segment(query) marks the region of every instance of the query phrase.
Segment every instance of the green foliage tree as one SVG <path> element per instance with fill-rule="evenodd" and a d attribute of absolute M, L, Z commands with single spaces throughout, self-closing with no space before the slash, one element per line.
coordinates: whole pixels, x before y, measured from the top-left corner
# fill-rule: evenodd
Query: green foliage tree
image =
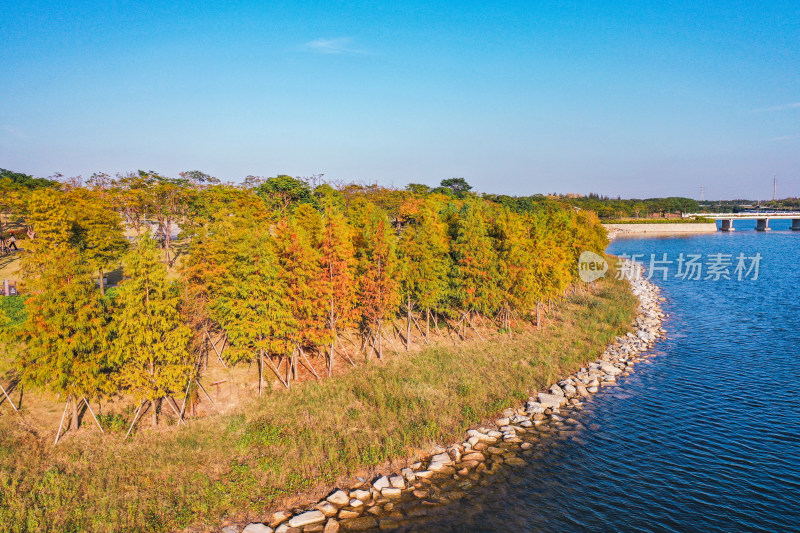
<path fill-rule="evenodd" d="M 58 188 L 62 185 L 57 181 L 44 178 L 35 178 L 29 175 L 0 168 L 0 179 L 8 179 L 14 184 L 27 189 L 50 188 Z"/>
<path fill-rule="evenodd" d="M 445 179 L 441 181 L 440 186 L 451 190 L 455 196 L 459 198 L 463 198 L 472 188 L 467 182 L 464 178 L 459 177 L 457 178 L 453 178 Z"/>
<path fill-rule="evenodd" d="M 257 195 L 261 197 L 265 202 L 268 210 L 283 213 L 290 209 L 292 206 L 302 204 L 314 204 L 314 197 L 309 186 L 305 181 L 285 175 L 280 175 L 276 177 L 267 179 L 255 189 Z"/>

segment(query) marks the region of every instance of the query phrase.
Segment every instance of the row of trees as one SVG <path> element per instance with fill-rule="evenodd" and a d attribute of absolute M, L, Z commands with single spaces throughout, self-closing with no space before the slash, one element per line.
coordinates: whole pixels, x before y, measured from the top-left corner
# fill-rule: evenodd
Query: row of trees
<path fill-rule="evenodd" d="M 17 331 L 22 348 L 17 367 L 22 381 L 64 395 L 72 409 L 73 427 L 77 427 L 79 407 L 106 396 L 128 394 L 138 401 L 137 415 L 148 404 L 155 424 L 158 408 L 171 410 L 181 420 L 209 353 L 227 365 L 256 363 L 259 392 L 267 372 L 289 389 L 301 370 L 319 378 L 323 372 L 331 373 L 338 361 L 384 356 L 384 349 L 429 342 L 434 332 L 449 332 L 462 339 L 481 324 L 509 331 L 526 320 L 537 321 L 540 303 L 559 298 L 576 279 L 577 256 L 584 250 L 602 252 L 608 241 L 594 213 L 546 201 L 535 210 L 519 211 L 471 193 L 463 179 L 446 180 L 438 191 L 411 184 L 405 191 L 358 185 L 315 185 L 286 176 L 250 180 L 246 186 L 223 184 L 202 173 L 185 173 L 178 180 L 144 172 L 113 179 L 97 175 L 85 185 L 27 188 L 6 182 L 8 204 L 32 234 L 24 252 L 28 319 Z M 104 294 L 96 278 L 122 262 L 125 277 L 117 290 Z M 176 259 L 171 236 L 179 224 L 182 255 Z M 149 227 L 153 221 L 160 238 L 156 240 Z"/>
<path fill-rule="evenodd" d="M 690 198 L 676 197 L 641 199 L 630 199 L 612 198 L 592 193 L 586 196 L 576 195 L 554 195 L 549 197 L 541 195 L 537 195 L 526 197 L 513 197 L 497 195 L 488 196 L 494 201 L 518 211 L 537 211 L 543 203 L 548 204 L 555 201 L 578 208 L 590 210 L 594 212 L 602 219 L 666 217 L 670 215 L 682 215 L 686 213 L 695 213 L 701 210 L 698 202 Z"/>

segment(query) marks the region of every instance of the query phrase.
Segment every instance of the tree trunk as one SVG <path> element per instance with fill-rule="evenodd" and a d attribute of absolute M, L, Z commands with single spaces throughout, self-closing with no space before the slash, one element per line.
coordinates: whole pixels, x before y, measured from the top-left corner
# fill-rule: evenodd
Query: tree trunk
<path fill-rule="evenodd" d="M 165 261 L 167 265 L 170 265 L 170 256 L 171 234 L 171 225 L 172 221 L 170 217 L 165 220 L 165 230 L 164 228 L 165 235 L 164 246 L 165 254 Z"/>
<path fill-rule="evenodd" d="M 409 351 L 410 347 L 411 329 L 411 319 L 412 321 L 411 312 L 411 300 L 409 295 L 407 299 L 407 320 L 406 343 L 406 351 Z"/>
<path fill-rule="evenodd" d="M 429 338 L 430 324 L 430 308 L 426 308 L 426 329 L 425 336 L 427 340 Z"/>
<path fill-rule="evenodd" d="M 258 388 L 259 396 L 263 395 L 262 394 L 263 378 L 263 349 L 259 350 L 258 363 Z"/>
<path fill-rule="evenodd" d="M 99 268 L 99 278 L 98 278 L 101 296 L 105 296 L 105 289 L 103 281 L 103 270 Z"/>
<path fill-rule="evenodd" d="M 70 395 L 70 399 L 72 410 L 72 421 L 71 426 L 74 431 L 77 431 L 79 424 L 79 420 L 78 403 L 77 399 L 74 395 Z"/>
<path fill-rule="evenodd" d="M 337 334 L 334 322 L 334 302 L 332 297 L 330 300 L 329 321 L 329 325 L 331 332 L 331 340 L 329 356 L 329 360 L 328 375 L 331 376 L 332 374 L 334 363 L 334 343 Z"/>
<path fill-rule="evenodd" d="M 152 412 L 151 414 L 152 426 L 155 427 L 158 425 L 157 409 L 158 407 L 159 399 L 153 399 L 155 400 L 151 400 L 151 406 Z"/>

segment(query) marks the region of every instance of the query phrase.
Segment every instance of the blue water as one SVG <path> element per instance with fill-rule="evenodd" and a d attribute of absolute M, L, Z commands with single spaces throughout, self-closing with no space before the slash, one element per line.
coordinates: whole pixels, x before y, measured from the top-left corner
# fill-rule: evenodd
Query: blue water
<path fill-rule="evenodd" d="M 654 356 L 636 366 L 635 373 L 589 400 L 579 419 L 584 425 L 577 438 L 538 447 L 526 465 L 494 478 L 489 486 L 473 488 L 466 499 L 434 509 L 428 517 L 411 528 L 422 531 L 800 531 L 800 289 L 800 232 L 788 232 L 789 221 L 774 221 L 770 233 L 756 233 L 750 223 L 737 224 L 737 232 L 662 238 L 617 239 L 608 250 L 615 254 L 641 254 L 674 260 L 681 254 L 731 254 L 730 280 L 686 280 L 674 277 L 678 267 L 673 263 L 667 280 L 657 279 L 667 300 L 664 305 L 668 335 L 653 348 Z M 750 257 L 761 254 L 758 279 L 737 280 L 733 272 L 738 254 Z"/>

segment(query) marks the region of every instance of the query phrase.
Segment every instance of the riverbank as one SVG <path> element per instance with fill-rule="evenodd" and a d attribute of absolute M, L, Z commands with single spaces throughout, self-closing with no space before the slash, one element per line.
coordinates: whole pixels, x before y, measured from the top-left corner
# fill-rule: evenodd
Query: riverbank
<path fill-rule="evenodd" d="M 715 222 L 699 222 L 671 223 L 617 223 L 601 224 L 608 232 L 610 240 L 618 236 L 635 235 L 674 235 L 700 233 L 709 233 L 716 232 L 718 229 Z"/>
<path fill-rule="evenodd" d="M 451 442 L 469 428 L 491 418 L 594 358 L 605 345 L 630 326 L 636 311 L 636 301 L 623 281 L 610 278 L 594 284 L 591 291 L 570 296 L 540 330 L 531 328 L 490 338 L 487 342 L 440 344 L 415 353 L 403 354 L 361 366 L 333 379 L 305 383 L 288 391 L 274 390 L 235 413 L 198 418 L 186 428 L 145 431 L 128 441 L 105 437 L 89 428 L 56 446 L 21 426 L 10 412 L 0 415 L 0 520 L 11 530 L 170 531 L 186 529 L 193 531 L 215 530 L 226 521 L 241 524 L 268 519 L 275 510 L 290 508 L 302 510 L 338 486 L 347 486 L 359 477 L 369 480 L 383 470 L 394 471 L 410 465 L 411 458 L 424 458 L 436 443 Z"/>
<path fill-rule="evenodd" d="M 429 456 L 402 469 L 386 470 L 369 481 L 362 478 L 342 489 L 335 490 L 317 503 L 287 511 L 278 511 L 263 522 L 251 523 L 241 530 L 245 533 L 281 533 L 321 531 L 332 533 L 340 530 L 351 531 L 413 528 L 436 511 L 436 507 L 468 496 L 467 492 L 472 486 L 489 483 L 492 476 L 505 469 L 525 466 L 527 457 L 535 456 L 549 439 L 576 438 L 580 425 L 574 418 L 586 399 L 607 386 L 615 386 L 617 377 L 629 375 L 635 364 L 647 356 L 643 354 L 663 333 L 659 289 L 645 280 L 631 280 L 631 288 L 639 303 L 639 313 L 634 324 L 635 330 L 615 339 L 598 358 L 541 392 L 530 397 L 523 407 L 505 409 L 500 418 L 467 431 L 462 442 L 432 449 Z M 223 527 L 223 533 L 240 533 L 237 525 Z"/>

